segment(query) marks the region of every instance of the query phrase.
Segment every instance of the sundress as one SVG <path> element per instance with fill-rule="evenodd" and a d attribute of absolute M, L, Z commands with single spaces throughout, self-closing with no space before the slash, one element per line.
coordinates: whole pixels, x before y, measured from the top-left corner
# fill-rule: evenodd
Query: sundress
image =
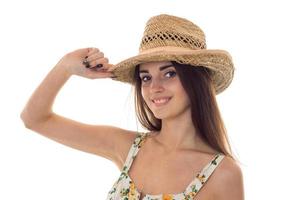
<path fill-rule="evenodd" d="M 188 186 L 184 192 L 175 194 L 165 194 L 153 195 L 147 194 L 141 199 L 141 193 L 136 187 L 134 183 L 128 173 L 132 163 L 142 145 L 145 140 L 147 133 L 143 131 L 142 133 L 138 133 L 129 151 L 127 158 L 123 167 L 120 175 L 118 179 L 114 184 L 112 188 L 109 192 L 106 200 L 188 200 L 192 200 L 194 196 L 198 193 L 215 169 L 225 156 L 220 153 L 216 154 L 212 160 L 198 173 L 194 179 Z"/>

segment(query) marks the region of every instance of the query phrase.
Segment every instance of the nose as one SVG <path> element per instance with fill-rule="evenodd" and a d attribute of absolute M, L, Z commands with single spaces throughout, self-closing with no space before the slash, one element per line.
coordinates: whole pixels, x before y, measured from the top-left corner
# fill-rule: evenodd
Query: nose
<path fill-rule="evenodd" d="M 164 90 L 163 84 L 162 80 L 161 80 L 158 78 L 152 78 L 150 86 L 150 90 L 153 92 L 159 92 Z"/>

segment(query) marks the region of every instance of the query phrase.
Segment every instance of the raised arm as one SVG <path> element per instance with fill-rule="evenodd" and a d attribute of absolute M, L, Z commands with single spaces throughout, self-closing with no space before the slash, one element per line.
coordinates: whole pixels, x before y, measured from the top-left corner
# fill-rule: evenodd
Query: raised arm
<path fill-rule="evenodd" d="M 68 146 L 104 157 L 114 162 L 120 168 L 123 164 L 125 155 L 136 134 L 135 132 L 111 126 L 91 125 L 78 122 L 64 117 L 57 114 L 52 111 L 52 106 L 59 91 L 72 75 L 77 75 L 91 79 L 102 78 L 108 78 L 113 76 L 112 72 L 110 72 L 110 67 L 112 66 L 102 52 L 101 52 L 96 48 L 85 48 L 76 50 L 65 55 L 53 68 L 34 92 L 27 103 L 21 114 L 21 117 L 26 127 L 51 139 Z M 82 62 L 86 57 L 90 64 L 91 68 L 86 68 Z M 100 64 L 104 67 L 95 67 Z"/>

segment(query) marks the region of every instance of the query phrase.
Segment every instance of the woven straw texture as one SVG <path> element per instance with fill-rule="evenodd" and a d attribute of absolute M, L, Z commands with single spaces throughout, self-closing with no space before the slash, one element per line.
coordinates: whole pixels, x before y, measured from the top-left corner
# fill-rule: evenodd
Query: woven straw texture
<path fill-rule="evenodd" d="M 198 26 L 186 19 L 170 15 L 163 14 L 150 18 L 147 22 L 139 49 L 139 54 L 133 57 L 127 59 L 119 63 L 112 67 L 112 71 L 117 77 L 113 79 L 115 80 L 132 84 L 135 82 L 134 77 L 134 72 L 136 65 L 147 62 L 156 61 L 176 61 L 182 64 L 189 64 L 198 67 L 204 67 L 208 68 L 213 82 L 216 94 L 220 93 L 228 87 L 232 81 L 234 73 L 234 67 L 231 56 L 227 51 L 221 50 L 210 50 L 206 48 L 205 34 Z"/>

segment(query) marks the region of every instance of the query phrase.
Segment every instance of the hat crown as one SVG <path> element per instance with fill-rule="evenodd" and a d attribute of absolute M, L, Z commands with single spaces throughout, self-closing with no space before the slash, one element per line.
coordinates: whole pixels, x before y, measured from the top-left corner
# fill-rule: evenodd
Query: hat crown
<path fill-rule="evenodd" d="M 168 46 L 181 47 L 191 49 L 206 49 L 206 45 L 205 36 L 204 32 L 197 25 L 186 19 L 175 16 L 164 14 L 160 14 L 162 15 L 155 16 L 149 19 L 146 25 L 142 39 L 139 49 L 140 52 L 153 48 Z"/>

